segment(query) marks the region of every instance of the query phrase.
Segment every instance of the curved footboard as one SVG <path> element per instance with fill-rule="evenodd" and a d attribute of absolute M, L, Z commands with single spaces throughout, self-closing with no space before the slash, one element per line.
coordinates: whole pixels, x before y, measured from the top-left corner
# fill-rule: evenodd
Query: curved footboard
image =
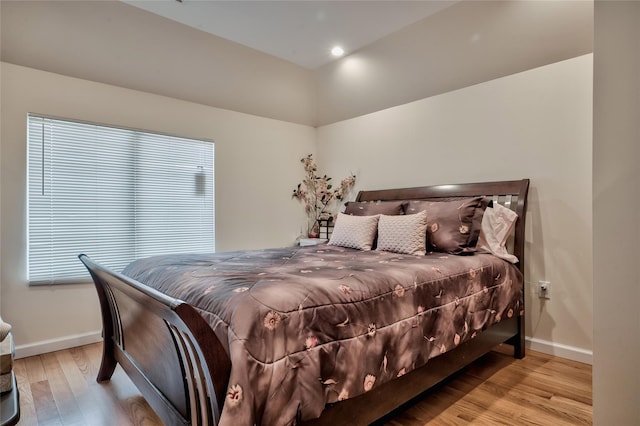
<path fill-rule="evenodd" d="M 79 258 L 90 272 L 99 297 L 102 315 L 104 344 L 102 361 L 97 380 L 102 381 L 110 379 L 118 362 L 139 389 L 151 406 L 167 425 L 217 425 L 226 391 L 230 368 L 230 360 L 224 348 L 211 328 L 192 306 L 181 301 L 167 296 L 123 275 L 112 272 L 91 260 L 88 256 L 81 254 Z"/>

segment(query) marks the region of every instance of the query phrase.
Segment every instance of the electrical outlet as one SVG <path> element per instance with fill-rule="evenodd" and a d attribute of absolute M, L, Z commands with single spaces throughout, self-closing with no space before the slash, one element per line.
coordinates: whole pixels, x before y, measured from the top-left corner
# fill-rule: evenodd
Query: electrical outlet
<path fill-rule="evenodd" d="M 550 299 L 550 282 L 541 280 L 539 281 L 538 282 L 538 297 L 544 299 Z"/>

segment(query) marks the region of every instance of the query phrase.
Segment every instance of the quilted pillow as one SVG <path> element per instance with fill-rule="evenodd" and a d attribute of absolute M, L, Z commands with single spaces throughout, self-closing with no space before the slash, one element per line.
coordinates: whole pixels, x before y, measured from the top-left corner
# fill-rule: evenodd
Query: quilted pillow
<path fill-rule="evenodd" d="M 491 253 L 499 257 L 512 263 L 518 263 L 518 258 L 506 250 L 506 242 L 514 226 L 518 216 L 515 212 L 499 204 L 494 203 L 493 207 L 487 208 L 482 219 L 481 230 L 477 245 L 478 252 L 487 253 Z"/>
<path fill-rule="evenodd" d="M 421 211 L 415 214 L 396 216 L 380 215 L 378 226 L 378 237 L 376 250 L 387 251 L 406 254 L 419 255 L 426 255 L 426 241 L 427 215 L 425 211 Z"/>
<path fill-rule="evenodd" d="M 378 214 L 391 215 L 404 215 L 403 205 L 407 202 L 403 201 L 374 201 L 372 202 L 348 202 L 345 204 L 346 208 L 344 213 L 349 215 L 360 216 L 374 215 Z"/>
<path fill-rule="evenodd" d="M 474 226 L 474 217 L 477 223 L 476 210 L 482 207 L 483 197 L 472 197 L 445 201 L 437 200 L 410 200 L 405 209 L 405 214 L 413 214 L 420 211 L 426 211 L 428 220 L 427 233 L 427 251 L 433 251 L 444 252 L 452 254 L 468 254 L 474 252 L 480 230 Z"/>
<path fill-rule="evenodd" d="M 339 212 L 330 240 L 327 244 L 362 250 L 371 250 L 377 230 L 379 215 L 367 216 L 353 216 Z"/>

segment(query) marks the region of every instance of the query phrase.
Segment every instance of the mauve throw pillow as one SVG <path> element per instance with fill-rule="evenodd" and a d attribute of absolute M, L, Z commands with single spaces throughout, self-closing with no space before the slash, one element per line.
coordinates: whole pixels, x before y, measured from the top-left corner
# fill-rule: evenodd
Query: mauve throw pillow
<path fill-rule="evenodd" d="M 372 202 L 348 202 L 345 204 L 346 208 L 344 213 L 348 215 L 359 216 L 367 216 L 379 214 L 392 215 L 403 215 L 404 211 L 403 207 L 406 202 L 404 201 L 374 201 Z"/>
<path fill-rule="evenodd" d="M 483 196 L 444 201 L 432 200 L 410 200 L 405 209 L 405 214 L 412 214 L 422 211 L 426 211 L 428 220 L 427 233 L 427 251 L 433 251 L 444 252 L 452 254 L 469 254 L 474 252 L 480 230 L 474 227 L 474 217 L 478 223 L 476 215 L 477 209 L 482 207 Z"/>

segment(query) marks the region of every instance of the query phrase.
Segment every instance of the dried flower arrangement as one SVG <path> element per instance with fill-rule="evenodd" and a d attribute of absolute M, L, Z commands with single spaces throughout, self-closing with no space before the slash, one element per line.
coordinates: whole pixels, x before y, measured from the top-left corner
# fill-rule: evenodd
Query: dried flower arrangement
<path fill-rule="evenodd" d="M 326 175 L 320 176 L 317 173 L 317 166 L 311 154 L 310 154 L 300 160 L 303 165 L 306 174 L 304 179 L 293 191 L 292 197 L 300 201 L 304 204 L 308 220 L 307 233 L 309 237 L 313 238 L 318 236 L 319 228 L 319 220 L 327 220 L 332 221 L 334 216 L 333 208 L 337 201 L 342 201 L 355 183 L 357 177 L 353 174 L 343 179 L 338 187 L 334 188 L 331 182 L 331 178 Z"/>

